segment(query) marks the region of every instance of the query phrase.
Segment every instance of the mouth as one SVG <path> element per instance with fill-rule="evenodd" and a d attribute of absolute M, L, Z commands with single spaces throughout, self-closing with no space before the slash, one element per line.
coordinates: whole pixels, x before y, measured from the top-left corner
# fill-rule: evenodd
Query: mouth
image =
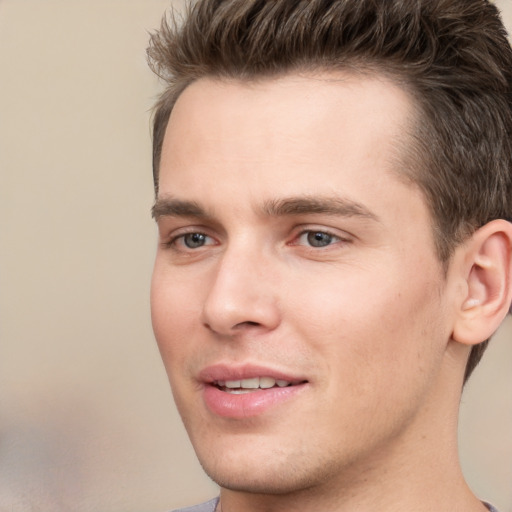
<path fill-rule="evenodd" d="M 265 390 L 275 388 L 284 388 L 305 383 L 308 381 L 292 381 L 281 379 L 276 379 L 272 377 L 256 377 L 252 378 L 249 378 L 237 380 L 221 380 L 213 381 L 211 385 L 224 392 L 232 394 L 244 394 L 254 392 L 260 390 Z"/>
<path fill-rule="evenodd" d="M 210 412 L 219 417 L 235 419 L 243 419 L 263 415 L 279 410 L 295 400 L 309 389 L 309 381 L 301 377 L 292 376 L 288 374 L 261 366 L 247 365 L 236 366 L 219 364 L 208 367 L 200 372 L 199 379 L 203 384 L 203 400 Z"/>

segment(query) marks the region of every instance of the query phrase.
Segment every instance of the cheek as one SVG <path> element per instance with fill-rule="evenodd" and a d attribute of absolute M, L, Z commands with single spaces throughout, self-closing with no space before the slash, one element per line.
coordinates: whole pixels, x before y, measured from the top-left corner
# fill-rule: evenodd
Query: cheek
<path fill-rule="evenodd" d="M 188 368 L 191 351 L 197 351 L 193 339 L 193 333 L 198 323 L 197 304 L 190 295 L 185 294 L 183 289 L 178 285 L 174 276 L 169 276 L 165 271 L 161 272 L 156 266 L 151 285 L 151 315 L 153 330 L 166 371 L 177 408 L 185 422 L 188 412 L 187 404 L 193 403 L 193 398 L 191 394 L 195 388 L 190 388 L 190 372 Z M 185 289 L 190 291 L 190 287 Z"/>
<path fill-rule="evenodd" d="M 185 351 L 190 345 L 190 337 L 193 327 L 198 323 L 198 301 L 191 296 L 191 286 L 184 288 L 180 285 L 176 278 L 160 268 L 156 263 L 151 284 L 151 317 L 154 334 L 165 364 L 168 369 L 171 364 L 179 364 L 185 355 Z"/>
<path fill-rule="evenodd" d="M 311 288 L 290 298 L 296 326 L 308 340 L 311 348 L 322 355 L 330 374 L 335 373 L 339 379 L 352 386 L 358 385 L 362 388 L 377 387 L 392 382 L 399 385 L 417 371 L 427 371 L 425 367 L 430 363 L 432 369 L 442 353 L 443 341 L 450 333 L 443 328 L 439 286 L 433 279 L 418 281 L 399 269 L 393 274 L 388 265 L 385 279 L 378 279 L 379 272 L 365 279 L 364 273 L 355 273 L 342 279 L 326 281 L 326 286 Z"/>

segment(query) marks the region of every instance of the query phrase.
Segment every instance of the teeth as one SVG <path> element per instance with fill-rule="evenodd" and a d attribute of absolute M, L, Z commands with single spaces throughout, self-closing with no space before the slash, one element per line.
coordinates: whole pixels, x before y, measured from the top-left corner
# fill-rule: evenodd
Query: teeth
<path fill-rule="evenodd" d="M 248 390 L 261 388 L 262 389 L 268 389 L 273 387 L 276 385 L 279 387 L 285 387 L 291 384 L 289 381 L 281 380 L 277 380 L 271 377 L 256 377 L 247 379 L 227 381 L 217 381 L 216 384 L 220 387 L 224 387 L 233 390 Z"/>
<path fill-rule="evenodd" d="M 259 387 L 259 383 L 260 379 L 256 377 L 257 378 L 245 379 L 241 380 L 241 388 L 250 389 L 256 389 Z"/>
<path fill-rule="evenodd" d="M 259 387 L 263 389 L 267 389 L 272 387 L 276 384 L 276 380 L 274 378 L 268 377 L 261 377 L 259 380 Z"/>

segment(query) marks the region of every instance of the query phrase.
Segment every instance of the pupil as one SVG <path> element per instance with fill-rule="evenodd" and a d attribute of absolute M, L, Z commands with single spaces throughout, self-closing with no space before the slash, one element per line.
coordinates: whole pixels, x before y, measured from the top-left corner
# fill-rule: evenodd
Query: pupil
<path fill-rule="evenodd" d="M 196 248 L 201 246 L 204 245 L 205 241 L 205 235 L 200 233 L 193 233 L 186 235 L 184 238 L 184 242 L 187 247 L 192 248 Z"/>
<path fill-rule="evenodd" d="M 308 234 L 308 242 L 311 246 L 318 247 L 322 247 L 326 246 L 330 244 L 332 240 L 332 236 L 326 233 L 320 232 L 313 232 Z"/>

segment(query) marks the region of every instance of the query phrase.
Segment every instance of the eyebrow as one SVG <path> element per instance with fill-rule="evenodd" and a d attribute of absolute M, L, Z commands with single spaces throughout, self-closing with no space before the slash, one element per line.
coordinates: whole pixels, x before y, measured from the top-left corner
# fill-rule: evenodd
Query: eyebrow
<path fill-rule="evenodd" d="M 210 217 L 200 205 L 193 201 L 185 201 L 172 198 L 159 198 L 155 203 L 151 210 L 152 217 L 156 220 L 163 216 L 186 217 L 206 218 Z"/>
<path fill-rule="evenodd" d="M 313 214 L 321 214 L 348 217 L 358 217 L 375 221 L 379 221 L 379 217 L 363 205 L 350 199 L 339 197 L 321 197 L 299 196 L 265 201 L 262 210 L 264 216 L 272 217 L 295 216 Z M 184 217 L 190 217 L 206 219 L 211 219 L 211 215 L 206 212 L 197 202 L 181 200 L 174 198 L 158 198 L 151 210 L 152 216 L 157 221 L 161 216 Z"/>
<path fill-rule="evenodd" d="M 273 200 L 265 202 L 263 210 L 266 215 L 271 216 L 289 216 L 309 214 L 322 214 L 349 217 L 359 217 L 371 220 L 378 221 L 379 217 L 363 205 L 355 201 L 341 197 L 315 197 L 303 196 Z"/>

